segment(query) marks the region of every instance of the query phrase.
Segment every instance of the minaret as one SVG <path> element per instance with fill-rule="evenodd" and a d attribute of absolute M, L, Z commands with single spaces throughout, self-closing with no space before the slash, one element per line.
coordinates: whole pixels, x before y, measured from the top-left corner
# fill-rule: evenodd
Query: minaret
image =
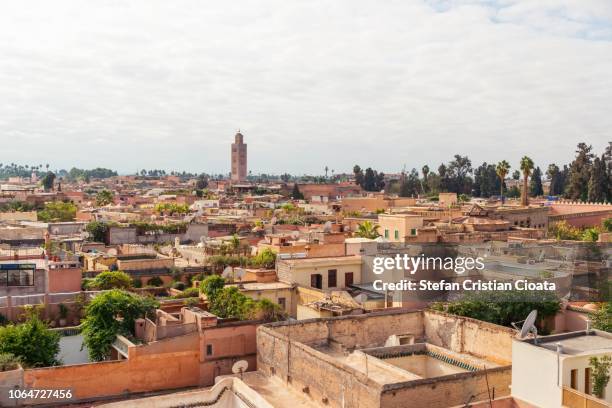
<path fill-rule="evenodd" d="M 242 181 L 246 180 L 247 170 L 247 144 L 243 143 L 243 135 L 238 131 L 235 136 L 235 142 L 231 146 L 231 177 L 232 181 Z"/>

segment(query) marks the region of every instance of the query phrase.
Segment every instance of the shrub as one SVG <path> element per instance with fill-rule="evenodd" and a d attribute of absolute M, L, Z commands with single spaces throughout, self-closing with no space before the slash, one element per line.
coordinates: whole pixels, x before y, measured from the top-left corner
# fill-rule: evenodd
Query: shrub
<path fill-rule="evenodd" d="M 94 287 L 99 290 L 120 289 L 127 289 L 131 288 L 132 284 L 132 280 L 129 275 L 122 271 L 106 271 L 97 275 L 90 283 L 90 287 Z"/>
<path fill-rule="evenodd" d="M 160 287 L 163 286 L 163 281 L 160 277 L 156 276 L 153 277 L 147 280 L 147 285 L 150 286 Z"/>
<path fill-rule="evenodd" d="M 37 316 L 37 310 L 33 309 L 27 312 L 27 318 L 24 323 L 16 325 L 10 324 L 0 328 L 0 354 L 11 354 L 16 357 L 27 367 L 41 367 L 57 365 L 59 362 L 55 357 L 59 351 L 60 333 L 49 331 L 41 319 Z"/>
<path fill-rule="evenodd" d="M 75 220 L 77 208 L 75 204 L 68 202 L 54 201 L 46 203 L 44 209 L 38 212 L 38 220 L 45 222 L 58 221 L 62 222 Z"/>
<path fill-rule="evenodd" d="M 183 291 L 185 288 L 185 283 L 177 281 L 176 281 L 172 283 L 171 287 L 175 289 Z"/>
<path fill-rule="evenodd" d="M 142 288 L 143 285 L 142 282 L 141 278 L 135 277 L 132 280 L 132 287 L 137 288 Z"/>
<path fill-rule="evenodd" d="M 276 259 L 276 255 L 270 248 L 266 248 L 258 254 L 252 258 L 250 262 L 252 266 L 263 268 L 273 268 L 275 264 Z"/>
<path fill-rule="evenodd" d="M 593 320 L 593 327 L 600 330 L 612 333 L 612 301 L 609 301 L 603 305 L 594 315 Z"/>
<path fill-rule="evenodd" d="M 0 372 L 13 370 L 18 368 L 20 363 L 20 359 L 12 354 L 10 353 L 2 353 L 4 354 L 0 354 Z"/>
<path fill-rule="evenodd" d="M 179 299 L 190 298 L 195 297 L 199 297 L 200 293 L 198 288 L 190 287 L 191 288 L 187 288 L 179 294 L 174 296 L 174 298 Z"/>
<path fill-rule="evenodd" d="M 533 309 L 538 310 L 538 315 L 540 319 L 554 316 L 560 309 L 560 302 L 554 293 L 542 291 L 525 292 L 521 291 L 489 292 L 469 293 L 458 301 L 446 304 L 437 303 L 431 307 L 435 310 L 439 310 L 456 315 L 468 317 L 505 326 L 510 326 L 512 322 L 522 321 Z"/>

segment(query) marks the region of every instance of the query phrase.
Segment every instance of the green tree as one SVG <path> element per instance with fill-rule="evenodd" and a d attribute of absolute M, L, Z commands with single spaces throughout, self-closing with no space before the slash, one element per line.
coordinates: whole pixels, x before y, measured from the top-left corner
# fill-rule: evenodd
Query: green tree
<path fill-rule="evenodd" d="M 612 367 L 612 357 L 609 355 L 604 355 L 600 357 L 591 357 L 589 360 L 589 364 L 591 368 L 591 378 L 593 386 L 593 394 L 599 398 L 603 398 L 605 390 L 610 380 L 610 367 Z"/>
<path fill-rule="evenodd" d="M 276 257 L 276 253 L 269 248 L 265 248 L 252 258 L 250 263 L 253 266 L 261 268 L 267 268 L 269 269 L 275 267 Z"/>
<path fill-rule="evenodd" d="M 92 221 L 87 224 L 85 228 L 89 235 L 89 240 L 97 242 L 106 242 L 106 233 L 108 230 L 109 225 L 107 223 L 98 221 Z"/>
<path fill-rule="evenodd" d="M 43 367 L 56 365 L 60 362 L 55 358 L 59 351 L 60 334 L 49 330 L 35 312 L 30 311 L 25 322 L 17 325 L 10 324 L 6 326 L 0 327 L 0 354 L 11 354 L 15 356 L 27 367 Z"/>
<path fill-rule="evenodd" d="M 68 202 L 54 201 L 46 203 L 44 209 L 38 212 L 38 220 L 45 222 L 58 222 L 75 221 L 77 208 L 74 204 Z"/>
<path fill-rule="evenodd" d="M 399 196 L 402 197 L 413 197 L 419 194 L 420 190 L 420 181 L 416 169 L 412 169 L 408 176 L 403 175 L 402 180 L 400 187 Z"/>
<path fill-rule="evenodd" d="M 571 164 L 569 170 L 569 179 L 566 188 L 566 197 L 573 200 L 579 200 L 586 201 L 588 197 L 588 186 L 591 173 L 592 160 L 594 156 L 591 152 L 593 147 L 584 143 L 579 143 L 577 147 L 575 160 Z"/>
<path fill-rule="evenodd" d="M 112 203 L 114 197 L 112 192 L 108 190 L 104 189 L 97 194 L 95 199 L 97 207 L 98 206 L 105 206 Z"/>
<path fill-rule="evenodd" d="M 285 313 L 278 304 L 274 303 L 268 299 L 264 298 L 254 303 L 256 304 L 251 308 L 250 315 L 246 317 L 253 320 L 276 321 L 283 320 L 285 317 Z"/>
<path fill-rule="evenodd" d="M 218 275 L 212 275 L 205 278 L 200 284 L 200 291 L 206 294 L 207 298 L 211 299 L 215 297 L 218 292 L 224 287 L 225 283 L 225 279 Z"/>
<path fill-rule="evenodd" d="M 122 271 L 104 271 L 97 275 L 89 284 L 90 287 L 100 290 L 119 289 L 128 289 L 132 287 L 132 280 L 130 276 L 126 273 Z"/>
<path fill-rule="evenodd" d="M 563 175 L 559 168 L 556 164 L 552 163 L 548 167 L 546 174 L 549 180 L 550 180 L 549 195 L 556 196 L 563 194 L 565 188 L 564 184 Z"/>
<path fill-rule="evenodd" d="M 253 302 L 252 302 L 234 286 L 228 286 L 230 287 L 225 287 L 215 293 L 214 297 L 209 298 L 209 308 L 210 312 L 221 318 L 234 318 L 243 319 L 250 314 L 254 306 Z"/>
<path fill-rule="evenodd" d="M 542 179 L 541 180 L 542 173 L 539 167 L 536 167 L 532 174 L 530 182 L 530 195 L 533 197 L 543 196 L 543 192 Z"/>
<path fill-rule="evenodd" d="M 527 156 L 524 156 L 521 160 L 520 164 L 520 168 L 523 174 L 523 186 L 521 194 L 521 203 L 524 207 L 528 205 L 528 180 L 534 167 L 533 160 Z"/>
<path fill-rule="evenodd" d="M 304 195 L 300 192 L 298 185 L 298 183 L 294 183 L 293 190 L 291 196 L 293 199 L 298 200 L 302 200 L 304 199 Z"/>
<path fill-rule="evenodd" d="M 94 361 L 102 361 L 108 357 L 113 342 L 118 334 L 128 336 L 133 336 L 135 329 L 135 320 L 146 316 L 154 312 L 159 305 L 152 297 L 143 297 L 136 294 L 116 289 L 96 295 L 86 308 L 85 318 L 82 325 L 82 331 L 84 338 L 84 342 L 89 352 L 90 359 Z"/>
<path fill-rule="evenodd" d="M 610 188 L 607 171 L 607 167 L 604 159 L 595 158 L 591 168 L 591 172 L 588 184 L 588 190 L 587 197 L 589 202 L 602 202 L 606 201 L 609 193 L 608 190 Z"/>
<path fill-rule="evenodd" d="M 354 177 L 355 179 L 355 184 L 359 185 L 363 187 L 364 181 L 364 175 L 362 170 L 359 165 L 355 165 L 353 168 Z"/>
<path fill-rule="evenodd" d="M 612 218 L 606 218 L 602 223 L 602 225 L 605 231 L 608 232 L 612 232 Z"/>
<path fill-rule="evenodd" d="M 592 319 L 594 328 L 611 333 L 612 333 L 612 301 L 608 301 L 607 303 L 603 304 L 601 308 L 595 313 Z"/>
<path fill-rule="evenodd" d="M 500 179 L 500 196 L 503 197 L 504 180 L 509 172 L 511 166 L 510 165 L 506 160 L 502 160 L 497 164 L 496 169 L 496 173 L 497 175 Z"/>
<path fill-rule="evenodd" d="M 379 226 L 374 224 L 370 221 L 367 220 L 359 224 L 355 235 L 362 238 L 374 239 L 380 236 L 378 230 Z"/>
<path fill-rule="evenodd" d="M 46 174 L 41 180 L 42 185 L 45 191 L 53 190 L 54 186 L 54 183 L 56 176 L 53 172 L 47 172 Z"/>
<path fill-rule="evenodd" d="M 461 300 L 447 304 L 436 304 L 432 307 L 437 310 L 442 310 L 452 314 L 469 317 L 505 326 L 510 326 L 512 322 L 522 321 L 533 310 L 537 310 L 540 320 L 554 316 L 560 309 L 560 301 L 555 294 L 547 291 L 510 291 L 496 292 L 486 291 L 467 294 Z"/>

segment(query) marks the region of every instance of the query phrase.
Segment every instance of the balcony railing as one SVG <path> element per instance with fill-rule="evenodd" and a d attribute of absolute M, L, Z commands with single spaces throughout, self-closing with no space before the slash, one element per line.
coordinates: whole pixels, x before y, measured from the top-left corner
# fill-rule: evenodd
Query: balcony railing
<path fill-rule="evenodd" d="M 563 387 L 562 401 L 563 407 L 570 408 L 610 408 L 612 405 L 603 400 L 599 399 L 595 397 L 567 387 Z"/>

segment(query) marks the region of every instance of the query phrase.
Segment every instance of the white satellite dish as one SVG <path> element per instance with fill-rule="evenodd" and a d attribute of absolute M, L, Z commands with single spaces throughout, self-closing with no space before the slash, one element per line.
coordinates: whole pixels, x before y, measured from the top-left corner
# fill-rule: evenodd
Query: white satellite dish
<path fill-rule="evenodd" d="M 297 240 L 298 239 L 300 235 L 299 231 L 294 231 L 291 233 L 291 237 L 295 240 Z"/>
<path fill-rule="evenodd" d="M 272 217 L 270 221 L 271 226 L 272 225 L 275 225 L 277 223 L 277 219 L 276 217 Z"/>
<path fill-rule="evenodd" d="M 232 267 L 228 266 L 223 270 L 222 275 L 222 277 L 227 278 L 232 277 Z"/>
<path fill-rule="evenodd" d="M 332 229 L 332 225 L 331 221 L 326 221 L 328 222 L 325 222 L 323 230 L 326 233 L 330 233 Z"/>
<path fill-rule="evenodd" d="M 537 344 L 537 329 L 535 325 L 535 322 L 537 318 L 537 310 L 532 310 L 524 321 L 520 330 L 519 337 L 522 339 L 526 338 L 529 333 L 532 333 L 534 336 L 534 344 Z M 516 329 L 515 323 L 512 324 Z"/>
<path fill-rule="evenodd" d="M 232 372 L 235 374 L 240 374 L 240 375 L 242 379 L 242 374 L 247 370 L 248 366 L 248 362 L 245 360 L 240 360 L 233 364 L 232 368 Z"/>
<path fill-rule="evenodd" d="M 233 276 L 235 279 L 242 280 L 246 273 L 245 269 L 241 268 L 234 268 Z"/>

